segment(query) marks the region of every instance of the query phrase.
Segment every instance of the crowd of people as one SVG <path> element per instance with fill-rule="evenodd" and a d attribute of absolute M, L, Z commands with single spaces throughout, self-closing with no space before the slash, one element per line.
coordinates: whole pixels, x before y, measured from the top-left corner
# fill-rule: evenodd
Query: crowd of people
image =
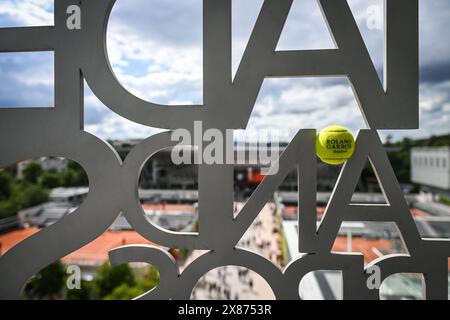
<path fill-rule="evenodd" d="M 273 294 L 268 284 L 256 273 L 246 268 L 234 266 L 225 266 L 212 270 L 201 278 L 194 289 L 191 296 L 192 299 L 233 300 L 246 299 L 270 299 Z M 277 222 L 276 209 L 273 204 L 268 204 L 264 208 L 242 238 L 237 247 L 256 252 L 262 255 L 276 264 L 283 266 L 283 258 L 281 252 L 281 232 L 280 227 Z M 234 209 L 239 211 L 243 204 L 237 204 Z"/>

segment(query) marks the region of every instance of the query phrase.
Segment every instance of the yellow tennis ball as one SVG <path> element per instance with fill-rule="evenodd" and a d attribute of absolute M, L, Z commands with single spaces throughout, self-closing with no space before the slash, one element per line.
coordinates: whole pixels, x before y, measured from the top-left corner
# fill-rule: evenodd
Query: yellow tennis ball
<path fill-rule="evenodd" d="M 355 141 L 351 132 L 343 126 L 334 125 L 325 128 L 319 132 L 316 138 L 316 154 L 325 163 L 333 165 L 338 165 L 343 163 L 353 155 L 355 147 Z"/>

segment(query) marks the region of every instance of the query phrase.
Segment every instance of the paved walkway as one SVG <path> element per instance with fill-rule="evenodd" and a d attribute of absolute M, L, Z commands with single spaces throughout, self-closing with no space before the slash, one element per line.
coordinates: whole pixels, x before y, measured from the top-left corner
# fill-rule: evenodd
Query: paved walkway
<path fill-rule="evenodd" d="M 211 271 L 201 278 L 193 292 L 191 298 L 200 300 L 204 299 L 211 300 L 233 300 L 246 299 L 250 300 L 269 299 L 274 299 L 273 293 L 270 287 L 263 278 L 254 272 L 245 268 L 233 266 L 225 266 Z M 275 263 L 281 264 L 281 258 L 280 233 L 275 214 L 275 207 L 273 203 L 268 203 L 262 210 L 252 225 L 242 238 L 238 246 L 239 247 L 251 250 L 259 253 Z M 203 251 L 194 251 L 188 259 L 185 266 L 205 252 Z M 243 203 L 236 203 L 237 212 L 243 207 Z"/>

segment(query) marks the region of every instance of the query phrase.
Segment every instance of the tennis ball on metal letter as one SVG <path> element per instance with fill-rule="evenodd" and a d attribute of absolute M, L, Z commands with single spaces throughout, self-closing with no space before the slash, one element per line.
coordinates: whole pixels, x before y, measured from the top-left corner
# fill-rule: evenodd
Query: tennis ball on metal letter
<path fill-rule="evenodd" d="M 316 154 L 325 163 L 333 165 L 338 165 L 343 163 L 353 155 L 355 147 L 355 141 L 351 132 L 343 126 L 334 125 L 325 128 L 319 132 L 316 138 Z"/>

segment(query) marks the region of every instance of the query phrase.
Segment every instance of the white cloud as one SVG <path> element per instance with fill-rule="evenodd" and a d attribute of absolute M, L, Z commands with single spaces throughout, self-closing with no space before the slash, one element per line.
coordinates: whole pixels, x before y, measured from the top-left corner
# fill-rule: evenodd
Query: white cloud
<path fill-rule="evenodd" d="M 203 78 L 201 0 L 128 0 L 117 1 L 113 9 L 108 28 L 108 52 L 115 74 L 123 85 L 132 93 L 146 100 L 163 104 L 202 104 L 202 86 Z M 247 130 L 268 128 L 285 130 L 291 137 L 299 128 L 321 128 L 329 124 L 340 123 L 355 131 L 365 126 L 348 81 L 316 79 L 265 80 Z M 421 130 L 393 132 L 396 137 L 407 135 L 419 136 L 448 132 L 450 127 L 450 87 L 448 81 L 450 62 L 450 49 L 446 36 L 450 23 L 450 3 L 445 0 L 420 0 L 421 18 L 421 65 L 427 78 L 421 85 Z M 295 0 L 277 50 L 296 49 L 329 48 L 334 45 L 315 0 Z M 85 101 L 86 129 L 105 138 L 116 138 L 143 137 L 152 133 L 153 129 L 134 124 L 110 111 L 87 89 Z M 50 0 L 24 0 L 20 1 L 2 0 L 0 4 L 0 26 L 42 25 L 53 24 Z M 233 5 L 233 69 L 237 68 L 263 0 L 234 0 Z M 383 0 L 348 0 L 354 14 L 372 58 L 377 68 L 382 67 L 383 45 L 383 30 L 370 30 L 367 25 L 367 8 L 372 5 L 382 5 Z M 30 89 L 51 85 L 48 77 L 17 67 L 17 77 L 23 80 Z M 0 78 L 0 82 L 9 80 Z M 0 65 L 0 70 L 7 66 Z"/>
<path fill-rule="evenodd" d="M 131 26 L 120 15 L 121 9 L 126 11 L 130 15 L 143 15 L 138 7 L 133 8 L 124 2 L 114 9 L 108 27 L 108 54 L 115 74 L 124 87 L 137 96 L 146 100 L 157 103 L 166 104 L 170 101 L 188 96 L 194 97 L 190 104 L 202 103 L 201 95 L 202 89 L 203 72 L 202 63 L 203 65 L 201 43 L 181 46 L 171 42 L 165 43 L 158 42 L 158 36 L 154 35 L 158 30 L 155 25 L 151 23 Z M 134 75 L 128 70 L 139 64 L 141 70 L 139 75 Z M 154 33 L 144 33 L 143 30 L 154 30 Z M 180 30 L 180 37 L 183 37 L 184 30 Z M 190 25 L 185 25 L 186 30 Z M 174 12 L 174 17 L 178 16 Z"/>
<path fill-rule="evenodd" d="M 51 10 L 54 0 L 33 0 L 19 1 L 3 0 L 0 3 L 0 17 L 4 16 L 0 21 L 0 26 L 4 27 L 7 26 L 29 26 L 50 25 L 54 25 L 54 16 Z M 15 23 L 11 25 L 5 24 L 5 20 L 9 20 L 8 22 L 14 21 Z M 5 19 L 6 16 L 10 19 Z"/>

